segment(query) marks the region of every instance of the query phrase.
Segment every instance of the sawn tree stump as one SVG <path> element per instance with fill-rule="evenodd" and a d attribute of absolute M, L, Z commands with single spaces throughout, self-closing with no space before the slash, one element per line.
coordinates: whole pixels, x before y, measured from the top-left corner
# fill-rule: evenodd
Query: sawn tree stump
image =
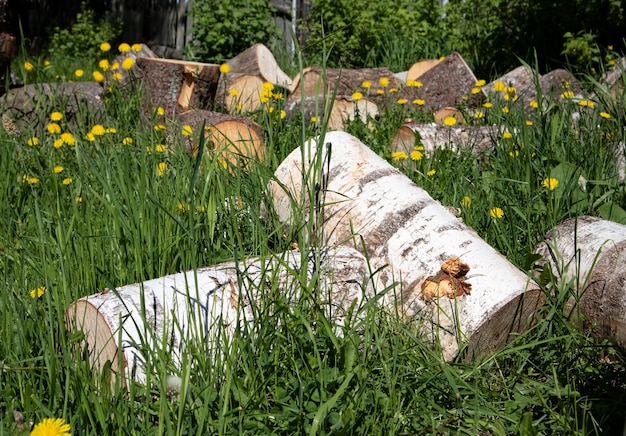
<path fill-rule="evenodd" d="M 407 177 L 351 135 L 343 132 L 330 132 L 323 138 L 304 145 L 304 150 L 295 149 L 275 171 L 277 182 L 270 182 L 268 190 L 278 216 L 285 225 L 293 224 L 295 228 L 302 228 L 303 222 L 295 222 L 291 202 L 301 202 L 307 208 L 313 208 L 320 213 L 322 244 L 348 244 L 366 253 L 373 271 L 379 270 L 374 279 L 376 291 L 389 290 L 384 300 L 385 304 L 419 325 L 424 333 L 441 349 L 446 359 L 454 359 L 467 344 L 467 358 L 501 348 L 516 333 L 524 330 L 531 323 L 535 309 L 543 303 L 543 294 L 528 277 Z M 323 174 L 316 178 L 302 176 L 313 172 L 311 162 L 320 158 Z M 319 204 L 308 204 L 307 198 L 319 198 Z"/>

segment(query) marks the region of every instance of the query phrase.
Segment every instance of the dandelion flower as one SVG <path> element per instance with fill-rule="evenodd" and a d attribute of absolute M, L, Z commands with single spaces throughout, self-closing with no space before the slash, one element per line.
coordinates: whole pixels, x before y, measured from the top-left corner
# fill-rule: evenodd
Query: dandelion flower
<path fill-rule="evenodd" d="M 609 113 L 602 111 L 604 112 L 600 112 L 599 114 L 602 118 L 609 119 L 611 118 L 611 115 Z"/>
<path fill-rule="evenodd" d="M 264 90 L 270 91 L 274 90 L 274 85 L 271 83 L 266 81 L 266 82 L 263 83 L 262 88 Z"/>
<path fill-rule="evenodd" d="M 155 146 L 155 151 L 161 153 L 165 153 L 166 149 L 165 145 L 161 144 L 159 144 Z"/>
<path fill-rule="evenodd" d="M 498 207 L 493 207 L 495 208 L 490 209 L 489 214 L 491 218 L 497 219 L 501 219 L 504 215 L 504 213 L 502 209 Z"/>
<path fill-rule="evenodd" d="M 64 143 L 63 139 L 59 138 L 53 142 L 53 147 L 56 149 L 58 149 L 62 147 Z"/>
<path fill-rule="evenodd" d="M 432 176 L 436 174 L 436 169 L 432 169 L 430 170 L 426 173 L 428 177 L 429 176 Z"/>
<path fill-rule="evenodd" d="M 162 116 L 165 114 L 165 111 L 163 107 L 159 106 L 158 106 L 156 111 L 157 113 L 157 115 Z"/>
<path fill-rule="evenodd" d="M 167 128 L 164 126 L 166 125 L 160 124 L 154 126 L 154 130 L 158 132 L 159 131 L 163 131 Z"/>
<path fill-rule="evenodd" d="M 425 103 L 426 102 L 422 99 L 414 99 L 412 103 L 418 106 L 423 106 Z"/>
<path fill-rule="evenodd" d="M 313 123 L 317 123 L 319 121 L 318 117 L 314 116 L 313 115 L 310 119 L 311 122 Z"/>
<path fill-rule="evenodd" d="M 83 199 L 81 196 L 77 196 L 79 197 L 75 197 L 77 198 L 75 199 L 77 203 L 82 203 Z"/>
<path fill-rule="evenodd" d="M 108 60 L 107 59 L 103 59 L 99 61 L 99 68 L 103 70 L 103 71 L 107 71 L 110 68 L 110 64 Z"/>
<path fill-rule="evenodd" d="M 95 82 L 101 83 L 104 82 L 104 76 L 101 72 L 97 71 L 92 72 L 92 76 Z"/>
<path fill-rule="evenodd" d="M 183 125 L 181 131 L 184 136 L 189 136 L 193 134 L 193 130 L 191 126 L 189 125 Z"/>
<path fill-rule="evenodd" d="M 509 107 L 508 106 L 504 106 L 502 109 L 502 112 L 505 113 L 509 113 L 510 111 Z"/>
<path fill-rule="evenodd" d="M 464 196 L 461 201 L 461 205 L 466 208 L 468 208 L 470 207 L 472 202 L 470 197 L 468 196 Z"/>
<path fill-rule="evenodd" d="M 542 183 L 543 186 L 550 191 L 554 190 L 559 184 L 559 181 L 555 178 L 545 178 Z"/>
<path fill-rule="evenodd" d="M 512 136 L 511 132 L 507 131 L 506 130 L 503 134 L 503 138 L 505 139 L 509 139 L 513 137 Z"/>
<path fill-rule="evenodd" d="M 133 143 L 133 138 L 129 137 L 124 137 L 122 141 L 123 145 L 129 145 Z"/>
<path fill-rule="evenodd" d="M 532 126 L 533 125 L 533 121 L 529 120 L 525 120 L 525 124 L 528 126 Z"/>
<path fill-rule="evenodd" d="M 357 91 L 352 94 L 352 99 L 353 101 L 357 101 L 363 98 L 363 94 L 362 93 Z"/>
<path fill-rule="evenodd" d="M 159 176 L 163 176 L 167 169 L 167 163 L 165 162 L 159 162 L 157 166 L 157 175 Z"/>
<path fill-rule="evenodd" d="M 493 107 L 493 104 L 490 102 L 486 102 L 482 104 L 483 107 L 488 109 Z"/>
<path fill-rule="evenodd" d="M 272 93 L 272 98 L 275 100 L 282 100 L 284 96 L 283 97 L 283 93 Z"/>
<path fill-rule="evenodd" d="M 502 92 L 506 90 L 506 86 L 503 82 L 499 81 L 496 81 L 493 86 L 494 90 L 498 92 Z"/>
<path fill-rule="evenodd" d="M 281 110 L 280 113 L 280 119 L 284 119 L 286 116 L 286 112 L 285 110 Z"/>
<path fill-rule="evenodd" d="M 27 143 L 29 146 L 33 146 L 38 145 L 38 138 L 36 137 L 32 137 L 28 139 Z"/>
<path fill-rule="evenodd" d="M 65 132 L 61 134 L 60 138 L 63 142 L 64 143 L 71 146 L 74 145 L 75 145 L 75 138 L 73 134 L 68 132 Z"/>
<path fill-rule="evenodd" d="M 220 65 L 219 70 L 222 74 L 226 74 L 230 72 L 230 66 L 226 63 L 224 63 Z"/>
<path fill-rule="evenodd" d="M 49 123 L 46 128 L 49 133 L 54 134 L 58 134 L 62 131 L 58 123 L 52 122 L 53 123 Z"/>
<path fill-rule="evenodd" d="M 63 185 L 67 186 L 73 182 L 73 179 L 71 178 L 66 178 L 62 181 Z"/>
<path fill-rule="evenodd" d="M 386 77 L 381 77 L 379 80 L 379 84 L 384 87 L 387 87 L 389 84 L 390 83 L 388 78 Z"/>
<path fill-rule="evenodd" d="M 398 92 L 398 88 L 390 88 L 389 91 L 390 93 L 394 93 Z"/>
<path fill-rule="evenodd" d="M 74 73 L 76 77 L 80 77 L 79 78 L 83 76 L 84 75 L 84 71 L 81 69 L 76 69 Z"/>
<path fill-rule="evenodd" d="M 62 172 L 64 169 L 64 167 L 60 165 L 56 165 L 53 169 L 53 172 L 57 174 Z"/>
<path fill-rule="evenodd" d="M 397 151 L 392 153 L 392 159 L 395 160 L 405 160 L 408 158 L 407 154 L 403 151 Z"/>
<path fill-rule="evenodd" d="M 481 88 L 479 87 L 473 87 L 471 91 L 472 94 L 477 94 L 481 92 Z"/>
<path fill-rule="evenodd" d="M 561 98 L 566 99 L 572 99 L 574 96 L 574 92 L 570 91 L 564 91 L 560 96 Z"/>
<path fill-rule="evenodd" d="M 118 72 L 119 73 L 114 73 L 112 77 L 113 77 L 113 79 L 118 81 L 122 79 L 122 74 Z"/>
<path fill-rule="evenodd" d="M 133 51 L 137 52 L 141 51 L 142 47 L 143 46 L 139 43 L 136 43 L 132 45 L 131 48 Z"/>
<path fill-rule="evenodd" d="M 474 113 L 474 118 L 479 119 L 483 118 L 484 117 L 484 113 L 482 111 L 478 111 Z"/>
<path fill-rule="evenodd" d="M 110 69 L 113 70 L 117 70 L 119 67 L 119 63 L 117 62 L 113 62 L 115 63 L 111 64 Z"/>
<path fill-rule="evenodd" d="M 125 53 L 130 51 L 131 49 L 130 45 L 126 43 L 121 43 L 118 47 L 118 49 L 120 53 Z"/>
<path fill-rule="evenodd" d="M 56 111 L 51 113 L 50 118 L 53 121 L 59 121 L 63 119 L 63 114 L 60 112 Z"/>
<path fill-rule="evenodd" d="M 100 44 L 100 50 L 104 52 L 108 52 L 111 48 L 111 47 L 110 43 L 106 42 L 104 42 Z"/>
<path fill-rule="evenodd" d="M 407 99 L 406 99 L 400 98 L 402 99 L 398 99 L 397 102 L 400 105 L 405 105 L 407 103 Z"/>
<path fill-rule="evenodd" d="M 385 93 L 386 92 L 382 89 L 377 89 L 376 94 L 379 95 L 384 95 Z"/>
<path fill-rule="evenodd" d="M 29 293 L 32 299 L 33 298 L 39 298 L 45 293 L 46 289 L 44 286 L 39 286 L 38 288 L 34 289 L 32 289 Z"/>
<path fill-rule="evenodd" d="M 529 106 L 536 109 L 537 107 L 538 109 L 538 101 L 535 99 L 534 99 L 530 101 Z"/>
<path fill-rule="evenodd" d="M 477 87 L 482 87 L 486 85 L 486 81 L 483 79 L 479 80 L 475 83 L 476 88 Z"/>
<path fill-rule="evenodd" d="M 29 177 L 25 180 L 30 184 L 37 184 L 39 181 L 40 180 L 36 177 Z"/>
<path fill-rule="evenodd" d="M 451 116 L 447 116 L 443 121 L 444 125 L 449 126 L 454 126 L 457 122 L 456 118 L 455 118 Z"/>
<path fill-rule="evenodd" d="M 363 81 L 361 85 L 361 87 L 366 88 L 364 89 L 369 89 L 371 86 L 371 82 L 369 81 Z"/>
<path fill-rule="evenodd" d="M 88 132 L 85 137 L 88 141 L 95 141 L 95 136 L 92 132 Z"/>
<path fill-rule="evenodd" d="M 36 424 L 29 436 L 71 436 L 70 431 L 70 425 L 64 422 L 64 420 L 60 418 L 44 418 L 40 423 Z"/>
<path fill-rule="evenodd" d="M 101 124 L 97 124 L 93 126 L 91 130 L 91 133 L 96 136 L 101 136 L 105 134 L 106 133 L 106 129 Z"/>
<path fill-rule="evenodd" d="M 596 103 L 590 100 L 584 99 L 578 102 L 579 106 L 584 107 L 594 108 Z"/>
<path fill-rule="evenodd" d="M 239 91 L 236 89 L 230 89 L 229 92 L 230 95 L 234 97 L 240 96 L 239 95 Z"/>
<path fill-rule="evenodd" d="M 28 71 L 32 71 L 34 69 L 34 65 L 30 62 L 25 62 L 24 64 L 24 68 Z"/>
<path fill-rule="evenodd" d="M 134 66 L 135 62 L 133 58 L 129 57 L 125 59 L 124 60 L 122 63 L 122 68 L 126 70 L 129 70 Z"/>
<path fill-rule="evenodd" d="M 416 161 L 418 161 L 422 159 L 423 157 L 423 153 L 421 150 L 423 150 L 423 147 L 419 147 L 422 149 L 415 148 L 410 154 L 410 156 L 411 160 Z"/>
<path fill-rule="evenodd" d="M 116 128 L 107 128 L 104 133 L 111 134 L 117 133 L 117 132 Z"/>

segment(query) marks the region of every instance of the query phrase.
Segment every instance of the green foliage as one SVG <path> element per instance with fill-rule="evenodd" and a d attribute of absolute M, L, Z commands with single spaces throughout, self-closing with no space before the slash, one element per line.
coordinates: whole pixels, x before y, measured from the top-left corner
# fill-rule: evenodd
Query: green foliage
<path fill-rule="evenodd" d="M 562 52 L 568 59 L 571 63 L 583 66 L 597 64 L 600 62 L 600 50 L 595 41 L 595 35 L 582 31 L 575 35 L 570 32 L 566 32 L 564 35 L 565 41 L 563 45 L 564 49 Z"/>
<path fill-rule="evenodd" d="M 96 20 L 94 11 L 87 8 L 86 3 L 81 3 L 81 11 L 76 16 L 76 22 L 68 29 L 55 28 L 50 40 L 48 51 L 51 55 L 68 58 L 97 60 L 100 54 L 99 46 L 102 42 L 111 41 L 120 35 L 122 30 L 122 22 L 112 23 L 105 19 Z"/>
<path fill-rule="evenodd" d="M 233 57 L 256 43 L 268 44 L 281 33 L 273 19 L 275 11 L 267 0 L 210 0 L 193 2 L 192 12 L 193 20 L 193 43 L 186 48 L 188 57 L 205 61 L 213 61 L 220 62 Z"/>

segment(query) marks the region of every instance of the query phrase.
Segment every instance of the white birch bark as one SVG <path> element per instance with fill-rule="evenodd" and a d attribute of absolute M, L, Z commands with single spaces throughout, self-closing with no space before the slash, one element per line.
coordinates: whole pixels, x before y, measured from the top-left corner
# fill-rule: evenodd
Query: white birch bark
<path fill-rule="evenodd" d="M 310 172 L 317 151 L 324 154 L 323 176 L 317 179 L 327 182 L 323 212 L 324 245 L 348 244 L 366 252 L 372 270 L 382 269 L 373 277 L 377 292 L 392 287 L 383 300 L 388 308 L 395 308 L 416 322 L 420 322 L 433 341 L 439 343 L 446 359 L 454 359 L 463 345 L 469 344 L 468 357 L 501 348 L 509 338 L 509 334 L 524 330 L 532 318 L 534 310 L 543 300 L 541 293 L 527 275 L 518 269 L 412 181 L 354 137 L 344 132 L 330 132 L 322 139 L 322 147 L 312 140 L 303 148 L 294 150 L 275 171 L 276 182 L 270 183 L 268 189 L 279 217 L 285 224 L 293 220 L 292 202 L 307 205 L 308 192 L 315 188 L 316 181 L 302 177 Z M 456 255 L 471 268 L 465 282 L 471 284 L 471 294 L 453 297 L 430 298 L 422 294 L 422 288 L 430 277 L 442 269 L 442 265 Z M 401 285 L 393 288 L 395 281 Z M 362 237 L 364 248 L 359 242 Z"/>
<path fill-rule="evenodd" d="M 626 350 L 626 226 L 618 223 L 588 216 L 584 216 L 566 220 L 558 225 L 546 236 L 546 240 L 537 247 L 536 252 L 544 257 L 557 279 L 559 288 L 571 284 L 573 294 L 569 300 L 567 309 L 572 314 L 574 319 L 581 318 L 583 327 L 590 328 L 597 337 L 610 340 Z M 584 316 L 578 318 L 579 312 Z"/>
<path fill-rule="evenodd" d="M 238 263 L 230 262 L 120 287 L 82 298 L 73 303 L 66 311 L 66 323 L 70 329 L 84 332 L 92 366 L 100 372 L 109 363 L 114 373 L 141 383 L 146 384 L 146 354 L 161 349 L 171 356 L 173 364 L 180 367 L 188 340 L 202 340 L 210 350 L 220 353 L 236 328 L 244 323 L 261 323 L 264 319 L 255 319 L 255 311 L 259 306 L 272 304 L 267 298 L 267 283 L 277 283 L 278 288 L 290 304 L 297 304 L 302 286 L 292 272 L 301 270 L 301 251 L 294 250 L 265 260 L 249 259 Z M 319 265 L 312 252 L 305 261 L 309 281 L 318 265 L 320 300 L 328 311 L 328 318 L 340 326 L 354 301 L 358 304 L 373 296 L 372 286 L 368 281 L 369 271 L 364 257 L 354 249 L 340 247 L 336 249 L 319 249 Z"/>

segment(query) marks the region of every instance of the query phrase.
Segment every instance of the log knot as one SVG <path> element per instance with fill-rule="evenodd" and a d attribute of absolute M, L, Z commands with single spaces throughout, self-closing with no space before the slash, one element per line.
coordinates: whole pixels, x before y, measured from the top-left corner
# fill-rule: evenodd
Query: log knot
<path fill-rule="evenodd" d="M 465 276 L 469 272 L 470 268 L 466 263 L 462 262 L 458 256 L 453 256 L 443 263 L 439 272 L 433 276 L 427 277 L 422 285 L 422 298 L 428 302 L 435 298 L 446 296 L 451 299 L 467 294 L 469 295 L 471 290 L 471 284 L 465 280 Z"/>

